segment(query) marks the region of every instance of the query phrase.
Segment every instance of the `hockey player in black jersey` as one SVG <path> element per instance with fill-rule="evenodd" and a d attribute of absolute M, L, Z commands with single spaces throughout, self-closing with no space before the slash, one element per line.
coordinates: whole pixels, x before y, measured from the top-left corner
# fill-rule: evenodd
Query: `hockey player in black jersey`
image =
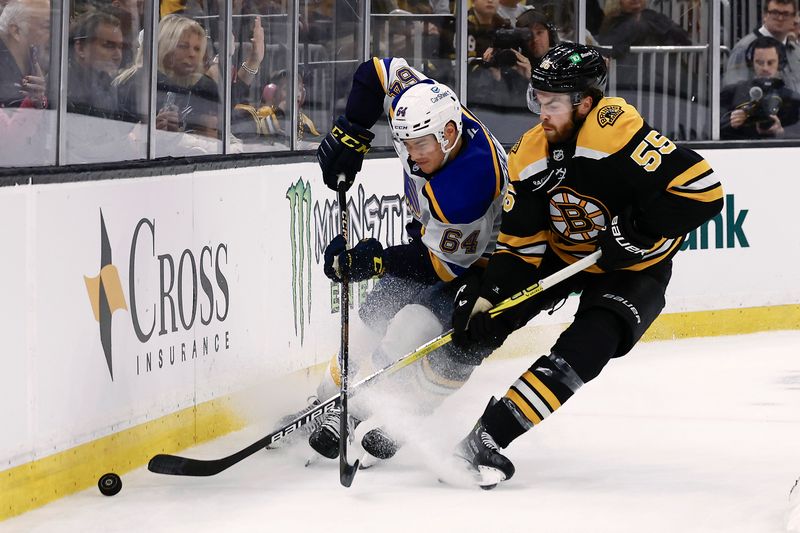
<path fill-rule="evenodd" d="M 551 49 L 533 68 L 527 104 L 542 122 L 524 134 L 509 153 L 510 186 L 506 197 L 497 246 L 483 276 L 457 281 L 461 286 L 452 320 L 455 344 L 498 347 L 511 332 L 574 292 L 582 293 L 574 319 L 547 354 L 540 357 L 513 383 L 501 400 L 492 399 L 472 431 L 457 447 L 457 455 L 471 464 L 480 485 L 487 489 L 515 474 L 512 462 L 498 451 L 549 416 L 586 383 L 598 376 L 610 359 L 627 354 L 664 308 L 665 292 L 671 276 L 673 258 L 687 233 L 721 211 L 723 192 L 708 163 L 695 152 L 677 145 L 647 124 L 635 109 L 623 99 L 602 97 L 606 81 L 606 63 L 594 48 L 565 42 Z M 602 254 L 597 263 L 557 286 L 492 319 L 485 311 L 505 298 L 600 248 Z"/>

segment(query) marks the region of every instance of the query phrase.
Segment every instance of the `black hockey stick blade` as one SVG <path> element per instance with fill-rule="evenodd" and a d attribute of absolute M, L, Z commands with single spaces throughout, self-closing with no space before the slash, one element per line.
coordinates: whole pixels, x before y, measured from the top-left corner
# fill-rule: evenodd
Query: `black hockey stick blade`
<path fill-rule="evenodd" d="M 348 447 L 346 444 L 342 447 L 341 442 L 346 442 L 349 438 L 342 435 L 340 445 L 340 484 L 345 487 L 350 487 L 359 468 L 360 461 L 358 458 L 351 464 L 348 457 Z"/>
<path fill-rule="evenodd" d="M 343 390 L 340 403 L 341 413 L 339 450 L 340 466 L 340 484 L 345 487 L 350 487 L 358 470 L 359 464 L 358 458 L 351 464 L 349 460 L 348 452 L 349 446 L 353 440 L 347 406 L 347 393 Z"/>
<path fill-rule="evenodd" d="M 262 449 L 286 437 L 313 419 L 323 416 L 337 405 L 340 396 L 336 395 L 306 413 L 299 416 L 287 424 L 245 448 L 233 454 L 219 459 L 207 460 L 196 459 L 167 454 L 159 454 L 151 458 L 148 464 L 148 468 L 151 472 L 170 475 L 191 476 L 199 477 L 216 475 Z"/>

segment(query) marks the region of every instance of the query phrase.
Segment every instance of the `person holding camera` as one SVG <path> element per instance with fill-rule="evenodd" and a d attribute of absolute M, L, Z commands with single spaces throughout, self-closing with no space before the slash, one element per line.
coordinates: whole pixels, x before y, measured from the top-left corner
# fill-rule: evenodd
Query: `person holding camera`
<path fill-rule="evenodd" d="M 524 96 L 531 73 L 531 63 L 537 61 L 553 46 L 559 41 L 556 29 L 540 12 L 530 9 L 522 13 L 515 21 L 516 25 L 514 29 L 499 29 L 494 32 L 492 46 L 484 51 L 481 61 L 473 63 L 469 71 L 469 86 L 470 102 L 525 109 L 527 105 Z"/>
<path fill-rule="evenodd" d="M 779 73 L 787 62 L 784 46 L 772 37 L 760 36 L 751 43 L 745 54 L 746 63 L 752 72 L 753 79 L 724 87 L 720 95 L 720 107 L 724 112 L 721 119 L 720 135 L 722 139 L 745 139 L 776 138 L 785 136 L 784 127 L 797 123 L 800 116 L 800 95 L 786 87 Z"/>
<path fill-rule="evenodd" d="M 473 7 L 469 9 L 467 15 L 468 37 L 467 41 L 468 45 L 468 57 L 470 62 L 483 57 L 485 51 L 492 45 L 494 36 L 497 31 L 501 29 L 511 29 L 511 22 L 497 14 L 497 4 L 495 0 L 474 0 Z"/>
<path fill-rule="evenodd" d="M 792 43 L 791 34 L 794 29 L 797 16 L 796 0 L 769 0 L 763 3 L 762 17 L 763 25 L 741 38 L 730 51 L 723 79 L 723 86 L 753 80 L 752 70 L 746 60 L 746 52 L 755 39 L 762 36 L 772 37 L 779 41 L 785 48 L 787 61 L 782 69 L 782 77 L 786 86 L 795 91 L 800 91 L 800 48 L 796 43 Z"/>

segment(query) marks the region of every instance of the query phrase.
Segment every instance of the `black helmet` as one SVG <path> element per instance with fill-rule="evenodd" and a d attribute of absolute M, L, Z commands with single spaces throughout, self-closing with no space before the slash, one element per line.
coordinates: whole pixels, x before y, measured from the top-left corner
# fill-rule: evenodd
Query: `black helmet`
<path fill-rule="evenodd" d="M 602 95 L 605 88 L 607 77 L 607 69 L 604 59 L 596 48 L 576 43 L 566 42 L 558 44 L 549 50 L 532 69 L 530 84 L 532 89 L 556 93 L 583 93 L 590 89 L 598 89 Z"/>

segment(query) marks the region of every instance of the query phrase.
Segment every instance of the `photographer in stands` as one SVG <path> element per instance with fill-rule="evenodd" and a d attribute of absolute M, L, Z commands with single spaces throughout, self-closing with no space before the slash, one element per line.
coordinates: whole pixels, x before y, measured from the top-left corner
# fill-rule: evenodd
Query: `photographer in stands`
<path fill-rule="evenodd" d="M 722 139 L 751 139 L 784 137 L 784 127 L 798 122 L 800 107 L 800 95 L 786 87 L 779 74 L 787 60 L 783 45 L 772 37 L 760 36 L 753 41 L 747 49 L 745 55 L 746 63 L 752 72 L 753 79 L 724 87 L 720 96 L 720 107 L 722 113 L 720 132 Z"/>
<path fill-rule="evenodd" d="M 495 30 L 491 46 L 485 50 L 480 61 L 472 61 L 468 74 L 468 91 L 470 103 L 499 104 L 504 107 L 514 107 L 526 109 L 525 95 L 531 72 L 531 63 L 538 60 L 553 46 L 559 42 L 556 28 L 540 13 L 532 9 L 524 11 L 516 20 L 516 28 L 512 29 L 503 28 Z"/>
<path fill-rule="evenodd" d="M 790 36 L 795 28 L 795 20 L 797 16 L 796 0 L 769 0 L 763 4 L 763 25 L 741 38 L 731 50 L 724 74 L 723 85 L 730 85 L 752 79 L 752 70 L 746 61 L 745 55 L 749 46 L 757 37 L 764 36 L 775 38 L 784 46 L 787 60 L 782 68 L 782 78 L 787 87 L 800 92 L 800 47 L 791 42 Z"/>
<path fill-rule="evenodd" d="M 481 58 L 486 50 L 492 45 L 493 39 L 496 31 L 500 29 L 511 29 L 510 21 L 501 17 L 497 13 L 497 3 L 493 0 L 474 0 L 473 7 L 469 9 L 467 15 L 468 37 L 467 41 L 468 45 L 468 55 L 469 61 Z"/>

